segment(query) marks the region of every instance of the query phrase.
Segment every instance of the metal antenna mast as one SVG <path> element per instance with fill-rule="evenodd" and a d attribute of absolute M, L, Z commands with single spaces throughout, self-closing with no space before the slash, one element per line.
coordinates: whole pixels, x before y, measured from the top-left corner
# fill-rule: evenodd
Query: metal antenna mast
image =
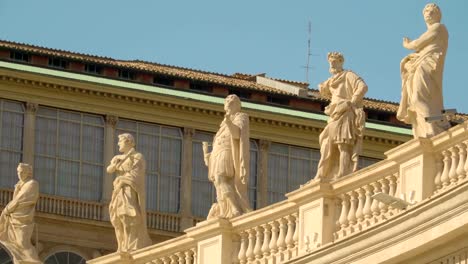
<path fill-rule="evenodd" d="M 306 70 L 306 82 L 309 83 L 309 71 L 311 67 L 310 64 L 310 58 L 312 54 L 311 51 L 311 22 L 309 19 L 308 24 L 308 39 L 307 56 L 307 63 L 304 67 Z"/>

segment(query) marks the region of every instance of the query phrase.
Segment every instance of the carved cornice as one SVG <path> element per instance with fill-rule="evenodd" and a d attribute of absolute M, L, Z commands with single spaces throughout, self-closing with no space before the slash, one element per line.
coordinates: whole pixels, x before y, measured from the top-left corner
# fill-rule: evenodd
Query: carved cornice
<path fill-rule="evenodd" d="M 10 82 L 28 85 L 34 87 L 56 89 L 67 93 L 84 94 L 101 97 L 127 101 L 136 103 L 152 105 L 167 108 L 191 112 L 198 113 L 205 115 L 224 116 L 224 111 L 219 111 L 186 105 L 184 105 L 168 102 L 163 102 L 141 97 L 124 95 L 114 93 L 98 91 L 82 88 L 69 86 L 53 83 L 41 81 L 33 80 L 4 75 L 0 75 L 0 80 Z M 323 128 L 289 122 L 250 116 L 249 118 L 251 123 L 265 124 L 269 126 L 282 127 L 307 131 L 314 133 L 321 133 Z M 365 136 L 364 140 L 392 145 L 399 145 L 405 142 L 379 137 L 369 136 Z"/>

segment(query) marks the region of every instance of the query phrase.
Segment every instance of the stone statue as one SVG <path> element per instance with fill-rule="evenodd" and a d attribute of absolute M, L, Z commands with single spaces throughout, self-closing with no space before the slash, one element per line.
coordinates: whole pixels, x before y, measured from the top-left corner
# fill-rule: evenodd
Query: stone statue
<path fill-rule="evenodd" d="M 359 153 L 360 153 L 365 122 L 365 114 L 363 110 L 363 98 L 368 88 L 364 81 L 357 75 L 351 71 L 343 69 L 344 58 L 342 54 L 337 52 L 330 52 L 328 56 L 332 77 L 319 85 L 320 94 L 326 97 L 331 97 L 331 102 L 325 109 L 325 113 L 329 116 L 328 123 L 321 134 L 319 138 L 321 157 L 318 167 L 316 178 L 336 179 L 357 170 Z"/>
<path fill-rule="evenodd" d="M 241 112 L 241 104 L 240 100 L 237 96 L 232 94 L 227 96 L 224 104 L 225 116 L 213 140 L 213 148 L 211 153 L 208 153 L 208 142 L 203 142 L 204 161 L 208 168 L 208 179 L 213 182 L 216 189 L 217 199 L 217 203 L 213 204 L 209 212 L 207 219 L 218 218 L 231 218 L 242 214 L 251 211 L 248 201 L 247 189 L 249 176 L 250 149 L 249 134 L 249 118 L 247 114 Z"/>
<path fill-rule="evenodd" d="M 113 156 L 110 164 L 107 168 L 108 173 L 116 173 L 116 177 L 113 183 L 113 191 L 111 201 L 109 205 L 110 219 L 115 230 L 118 246 L 118 252 L 122 253 L 126 253 L 148 246 L 152 243 L 147 231 L 146 218 L 145 175 L 146 165 L 143 155 L 135 150 L 135 141 L 131 134 L 126 133 L 118 136 L 118 140 L 119 151 L 124 154 Z"/>
<path fill-rule="evenodd" d="M 33 171 L 31 164 L 19 163 L 17 170 L 19 181 L 15 186 L 13 198 L 6 206 L 2 212 L 0 218 L 0 240 L 11 253 L 14 259 L 14 263 L 42 263 L 39 259 L 35 247 L 31 244 L 31 239 L 35 225 L 34 221 L 35 207 L 37 201 L 39 197 L 39 187 L 38 182 L 32 179 Z"/>
<path fill-rule="evenodd" d="M 444 64 L 448 43 L 448 33 L 446 27 L 440 23 L 441 19 L 441 12 L 439 8 L 436 4 L 427 4 L 423 10 L 423 14 L 428 30 L 417 39 L 412 41 L 407 38 L 403 38 L 403 45 L 406 49 L 415 50 L 415 52 L 405 57 L 401 62 L 400 68 L 402 80 L 402 93 L 400 105 L 397 114 L 398 119 L 408 124 L 412 125 L 414 138 L 423 137 L 431 137 L 449 128 L 449 124 L 446 120 L 433 122 L 430 123 L 425 121 L 425 117 L 441 116 L 443 108 L 442 81 Z"/>

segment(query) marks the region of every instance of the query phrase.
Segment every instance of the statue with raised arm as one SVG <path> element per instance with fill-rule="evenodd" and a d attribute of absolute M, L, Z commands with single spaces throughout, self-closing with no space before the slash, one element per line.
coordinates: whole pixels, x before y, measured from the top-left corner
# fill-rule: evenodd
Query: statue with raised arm
<path fill-rule="evenodd" d="M 31 165 L 23 163 L 19 163 L 17 170 L 19 181 L 15 186 L 13 198 L 5 207 L 0 216 L 0 240 L 11 253 L 14 259 L 14 263 L 42 263 L 39 259 L 35 247 L 31 244 L 31 239 L 35 225 L 34 220 L 35 206 L 39 197 L 39 183 L 32 178 L 33 170 Z"/>
<path fill-rule="evenodd" d="M 204 161 L 208 168 L 208 177 L 215 185 L 217 202 L 213 204 L 209 212 L 207 219 L 218 218 L 231 218 L 242 214 L 251 211 L 248 201 L 247 189 L 249 177 L 250 146 L 249 137 L 249 118 L 247 114 L 241 112 L 241 103 L 239 98 L 235 95 L 231 94 L 226 97 L 224 105 L 225 116 L 213 140 L 213 145 L 212 152 L 208 154 L 208 142 L 203 142 Z"/>
<path fill-rule="evenodd" d="M 402 94 L 399 108 L 397 114 L 398 119 L 412 126 L 414 138 L 423 137 L 427 138 L 440 133 L 449 128 L 449 123 L 445 120 L 430 122 L 426 122 L 425 117 L 440 116 L 444 108 L 443 103 L 442 82 L 444 63 L 448 45 L 448 33 L 446 27 L 440 23 L 441 19 L 441 12 L 439 8 L 436 4 L 427 4 L 423 10 L 423 14 L 428 30 L 417 39 L 411 40 L 405 37 L 403 40 L 403 46 L 407 49 L 416 51 L 401 60 L 400 68 L 402 81 Z"/>
<path fill-rule="evenodd" d="M 325 113 L 329 116 L 327 125 L 321 133 L 319 138 L 321 158 L 318 166 L 317 173 L 315 178 L 336 179 L 357 170 L 358 162 L 358 157 L 361 149 L 365 120 L 365 114 L 363 110 L 363 98 L 368 88 L 365 82 L 357 75 L 351 71 L 343 69 L 344 58 L 342 54 L 337 52 L 328 53 L 328 59 L 332 76 L 327 80 L 319 85 L 319 90 L 322 96 L 331 97 L 331 102 L 325 109 Z"/>
<path fill-rule="evenodd" d="M 118 136 L 118 140 L 119 151 L 124 154 L 113 156 L 110 164 L 107 168 L 107 173 L 115 173 L 116 177 L 113 183 L 113 189 L 111 201 L 109 205 L 110 219 L 115 230 L 118 246 L 118 252 L 122 253 L 126 253 L 151 245 L 151 240 L 148 235 L 146 221 L 145 173 L 146 167 L 145 161 L 143 155 L 135 150 L 135 142 L 134 137 L 130 134 L 126 133 Z"/>

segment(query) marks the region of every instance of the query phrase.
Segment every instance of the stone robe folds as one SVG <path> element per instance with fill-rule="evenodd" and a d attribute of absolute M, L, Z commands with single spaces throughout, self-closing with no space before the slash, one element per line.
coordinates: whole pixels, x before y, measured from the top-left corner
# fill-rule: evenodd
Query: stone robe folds
<path fill-rule="evenodd" d="M 213 204 L 208 215 L 207 219 L 218 217 L 225 218 L 231 218 L 242 214 L 251 211 L 248 201 L 247 184 L 248 186 L 250 155 L 249 128 L 249 121 L 247 113 L 235 113 L 232 123 L 240 129 L 239 138 L 232 136 L 227 125 L 223 121 L 213 141 L 213 148 L 212 152 L 205 155 L 205 162 L 208 167 L 208 177 L 215 185 L 217 196 L 217 203 Z"/>
<path fill-rule="evenodd" d="M 319 138 L 321 157 L 318 167 L 318 173 L 317 177 L 336 178 L 344 175 L 338 175 L 338 166 L 331 163 L 334 162 L 339 162 L 339 153 L 337 147 L 338 144 L 346 144 L 352 147 L 352 152 L 351 159 L 349 162 L 347 171 L 351 172 L 357 169 L 358 156 L 361 150 L 363 133 L 365 122 L 365 114 L 362 108 L 362 100 L 367 90 L 367 86 L 361 78 L 351 71 L 344 70 L 319 85 L 320 93 L 325 96 L 331 96 L 331 102 L 325 109 L 325 113 L 329 115 L 328 124 L 322 132 Z"/>
<path fill-rule="evenodd" d="M 446 28 L 443 24 L 435 23 L 428 27 L 428 30 L 417 39 L 409 43 L 412 49 L 416 50 L 416 52 L 405 57 L 401 62 L 400 68 L 402 80 L 402 94 L 399 108 L 397 114 L 398 119 L 408 124 L 412 124 L 414 137 L 430 137 L 442 132 L 450 127 L 447 121 L 440 121 L 429 123 L 425 121 L 425 117 L 436 116 L 441 115 L 444 108 L 443 103 L 442 82 L 444 62 L 448 45 L 448 33 Z"/>
<path fill-rule="evenodd" d="M 29 179 L 24 182 L 20 181 L 15 186 L 13 198 L 6 206 L 0 217 L 0 240 L 10 251 L 15 259 L 15 263 L 21 263 L 25 262 L 30 263 L 40 263 L 35 247 L 30 243 L 34 228 L 35 205 L 39 197 L 39 184 L 33 179 Z M 5 214 L 8 210 L 9 215 Z"/>
<path fill-rule="evenodd" d="M 116 173 L 117 177 L 114 181 L 114 188 L 111 201 L 109 205 L 110 218 L 111 222 L 115 229 L 118 245 L 118 252 L 127 252 L 142 248 L 151 245 L 151 241 L 147 232 L 146 215 L 145 180 L 145 171 L 146 167 L 143 155 L 132 149 L 128 155 L 118 155 L 113 158 L 123 160 L 120 165 L 116 167 Z"/>

